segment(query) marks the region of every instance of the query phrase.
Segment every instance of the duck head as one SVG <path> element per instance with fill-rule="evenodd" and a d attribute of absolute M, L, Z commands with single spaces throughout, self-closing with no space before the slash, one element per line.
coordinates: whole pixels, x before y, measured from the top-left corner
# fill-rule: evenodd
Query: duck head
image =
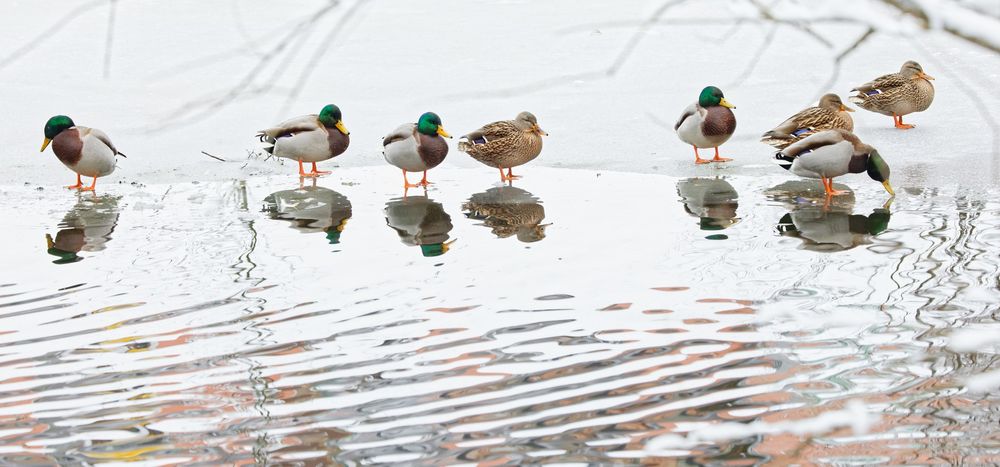
<path fill-rule="evenodd" d="M 431 136 L 435 135 L 439 135 L 447 138 L 451 138 L 451 135 L 445 131 L 442 125 L 441 118 L 436 114 L 432 112 L 426 112 L 420 116 L 417 125 L 417 130 L 422 134 Z"/>
<path fill-rule="evenodd" d="M 335 128 L 346 136 L 350 134 L 342 121 L 342 113 L 338 106 L 330 104 L 323 107 L 319 114 L 319 120 L 326 128 Z"/>
<path fill-rule="evenodd" d="M 919 79 L 934 80 L 934 78 L 926 74 L 920 64 L 912 60 L 904 63 L 900 70 L 900 74 L 911 79 Z"/>
<path fill-rule="evenodd" d="M 822 108 L 827 108 L 837 111 L 855 112 L 855 110 L 845 105 L 839 96 L 833 93 L 830 93 L 823 96 L 820 100 L 818 106 Z"/>
<path fill-rule="evenodd" d="M 514 121 L 519 122 L 519 126 L 528 131 L 544 136 L 548 136 L 548 133 L 542 130 L 538 124 L 537 119 L 532 113 L 525 111 L 518 114 Z"/>
<path fill-rule="evenodd" d="M 893 197 L 895 194 L 889 181 L 890 173 L 890 169 L 888 165 L 880 155 L 877 150 L 873 149 L 869 154 L 867 165 L 867 173 L 875 181 L 881 182 L 886 191 Z"/>
<path fill-rule="evenodd" d="M 732 109 L 736 107 L 726 100 L 722 91 L 718 88 L 714 86 L 707 86 L 701 92 L 698 103 L 701 107 L 706 108 L 717 106 L 721 106 Z"/>
<path fill-rule="evenodd" d="M 48 120 L 44 128 L 44 140 L 40 152 L 43 152 L 51 142 L 59 133 L 75 126 L 75 124 L 70 117 L 63 115 L 57 115 Z"/>

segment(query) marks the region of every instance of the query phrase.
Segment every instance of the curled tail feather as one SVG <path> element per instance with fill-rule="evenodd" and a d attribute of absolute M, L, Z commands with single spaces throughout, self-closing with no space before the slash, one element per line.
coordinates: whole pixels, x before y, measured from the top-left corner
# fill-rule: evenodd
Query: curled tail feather
<path fill-rule="evenodd" d="M 256 135 L 262 144 L 263 143 L 262 149 L 266 152 L 273 155 L 274 148 L 276 141 L 276 139 L 266 134 L 265 132 L 261 131 Z"/>
<path fill-rule="evenodd" d="M 780 166 L 786 170 L 790 170 L 795 157 L 791 157 L 779 151 L 775 154 L 774 159 Z"/>

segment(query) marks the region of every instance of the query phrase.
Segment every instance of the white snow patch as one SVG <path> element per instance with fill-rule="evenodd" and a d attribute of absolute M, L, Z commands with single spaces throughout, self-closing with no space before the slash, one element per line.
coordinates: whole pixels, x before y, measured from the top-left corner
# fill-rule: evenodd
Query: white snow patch
<path fill-rule="evenodd" d="M 982 351 L 985 349 L 990 350 L 998 344 L 1000 344 L 1000 324 L 996 325 L 985 325 L 971 326 L 955 330 L 948 338 L 948 348 L 956 352 L 969 352 Z"/>

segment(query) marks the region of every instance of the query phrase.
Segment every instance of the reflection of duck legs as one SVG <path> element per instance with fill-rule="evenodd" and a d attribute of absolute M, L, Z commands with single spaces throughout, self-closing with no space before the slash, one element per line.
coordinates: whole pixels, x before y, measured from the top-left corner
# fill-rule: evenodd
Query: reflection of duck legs
<path fill-rule="evenodd" d="M 75 262 L 82 260 L 77 254 L 82 251 L 94 252 L 103 250 L 110 240 L 118 221 L 120 211 L 118 205 L 120 197 L 112 196 L 87 196 L 78 198 L 77 202 L 67 213 L 60 224 L 60 229 L 54 237 L 46 233 L 47 253 L 60 258 L 54 262 L 58 264 Z"/>

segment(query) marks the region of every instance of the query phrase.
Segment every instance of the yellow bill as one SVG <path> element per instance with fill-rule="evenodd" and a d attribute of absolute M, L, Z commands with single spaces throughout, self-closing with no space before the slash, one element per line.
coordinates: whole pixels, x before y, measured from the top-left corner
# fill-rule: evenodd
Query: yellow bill
<path fill-rule="evenodd" d="M 336 122 L 335 126 L 339 131 L 345 135 L 349 135 L 350 134 L 346 127 L 341 120 Z"/>
<path fill-rule="evenodd" d="M 895 196 L 894 190 L 888 180 L 884 181 L 882 184 L 887 192 L 892 196 Z"/>
<path fill-rule="evenodd" d="M 45 150 L 51 142 L 52 141 L 48 138 L 45 138 L 41 147 L 41 148 L 40 152 L 44 152 Z"/>
<path fill-rule="evenodd" d="M 437 128 L 437 134 L 443 137 L 450 138 L 452 138 L 451 135 L 444 130 L 443 126 L 439 125 Z"/>
<path fill-rule="evenodd" d="M 457 241 L 457 239 L 453 239 L 453 240 L 446 242 L 442 244 L 442 251 L 446 253 L 447 252 L 449 251 L 451 245 Z"/>
<path fill-rule="evenodd" d="M 719 105 L 720 105 L 727 108 L 734 109 L 735 109 L 735 106 L 728 102 L 725 98 L 721 98 L 720 101 Z"/>

